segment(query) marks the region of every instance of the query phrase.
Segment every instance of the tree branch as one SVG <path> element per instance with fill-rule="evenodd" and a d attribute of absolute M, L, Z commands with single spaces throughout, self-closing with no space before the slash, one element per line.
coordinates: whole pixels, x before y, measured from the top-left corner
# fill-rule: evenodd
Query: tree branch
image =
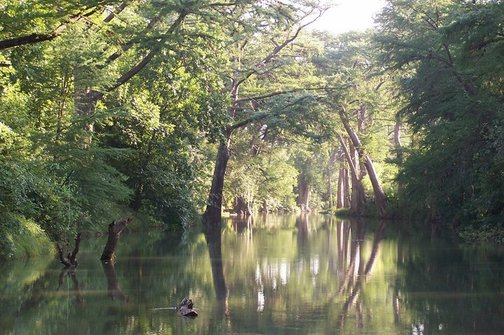
<path fill-rule="evenodd" d="M 234 85 L 239 86 L 244 82 L 249 79 L 252 75 L 258 72 L 258 69 L 262 67 L 268 63 L 279 53 L 287 46 L 297 38 L 302 30 L 308 26 L 313 23 L 319 18 L 321 17 L 325 10 L 321 10 L 316 17 L 309 21 L 299 26 L 295 31 L 293 35 L 289 37 L 290 31 L 283 42 L 279 44 L 275 44 L 275 46 L 271 52 L 267 55 L 259 62 L 255 64 L 251 70 L 241 79 Z M 312 14 L 313 10 L 298 21 L 301 21 Z"/>
<path fill-rule="evenodd" d="M 75 23 L 82 19 L 90 16 L 97 12 L 101 5 L 96 6 L 91 8 L 88 12 L 84 13 L 81 12 L 77 14 L 71 16 L 51 32 L 40 34 L 35 33 L 27 35 L 4 40 L 0 41 L 0 50 L 8 49 L 14 47 L 30 44 L 33 44 L 51 40 L 59 36 L 65 31 L 69 24 Z"/>
<path fill-rule="evenodd" d="M 343 87 L 315 87 L 311 88 L 300 88 L 282 91 L 273 92 L 268 94 L 258 96 L 241 98 L 236 100 L 236 103 L 249 102 L 247 101 L 261 100 L 280 95 L 294 93 L 304 91 L 329 91 L 341 89 Z"/>
<path fill-rule="evenodd" d="M 270 116 L 277 116 L 281 115 L 284 111 L 291 107 L 308 98 L 308 96 L 303 96 L 303 97 L 296 99 L 296 101 L 286 105 L 282 108 L 276 112 L 259 112 L 254 114 L 249 117 L 230 126 L 230 130 L 234 130 L 245 126 L 255 121 L 261 120 L 266 118 Z"/>
<path fill-rule="evenodd" d="M 136 65 L 117 79 L 115 84 L 105 89 L 109 92 L 114 90 L 124 84 L 128 81 L 145 67 L 152 59 L 159 50 L 161 46 L 156 46 Z M 181 24 L 185 18 L 190 12 L 184 10 L 180 12 L 180 13 L 177 19 L 173 23 L 167 31 L 166 35 L 172 34 Z"/>

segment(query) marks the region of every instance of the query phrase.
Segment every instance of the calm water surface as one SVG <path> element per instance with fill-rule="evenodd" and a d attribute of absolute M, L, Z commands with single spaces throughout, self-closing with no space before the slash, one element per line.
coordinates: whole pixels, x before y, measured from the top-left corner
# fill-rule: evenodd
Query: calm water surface
<path fill-rule="evenodd" d="M 88 238 L 82 241 L 78 267 L 74 274 L 65 272 L 56 259 L 39 259 L 0 265 L 0 334 L 376 334 L 383 335 L 406 334 L 504 334 L 504 250 L 496 247 L 478 248 L 451 244 L 414 230 L 398 232 L 397 224 L 372 223 L 337 220 L 331 217 L 312 214 L 306 217 L 280 216 L 257 217 L 253 222 L 245 220 L 227 220 L 220 232 L 195 233 L 180 237 L 158 231 L 124 234 L 119 242 L 117 260 L 114 265 L 103 265 L 99 260 L 105 238 Z M 192 297 L 200 316 L 195 319 L 180 318 L 170 308 L 186 296 Z"/>

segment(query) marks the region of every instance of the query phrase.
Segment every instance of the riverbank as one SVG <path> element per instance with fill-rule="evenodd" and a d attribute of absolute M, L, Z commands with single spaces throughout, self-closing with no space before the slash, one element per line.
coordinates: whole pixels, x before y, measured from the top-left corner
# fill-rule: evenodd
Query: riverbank
<path fill-rule="evenodd" d="M 47 234 L 38 224 L 28 219 L 21 217 L 13 217 L 7 222 L 10 224 L 1 227 L 2 233 L 0 240 L 0 259 L 21 259 L 34 257 L 44 255 L 54 255 L 55 251 L 54 246 Z"/>

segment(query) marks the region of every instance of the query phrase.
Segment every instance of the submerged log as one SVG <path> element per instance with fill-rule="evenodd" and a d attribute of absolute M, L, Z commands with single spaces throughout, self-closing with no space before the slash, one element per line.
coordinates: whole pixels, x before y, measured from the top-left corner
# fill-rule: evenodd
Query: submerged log
<path fill-rule="evenodd" d="M 186 297 L 181 302 L 177 308 L 177 313 L 182 316 L 194 318 L 198 316 L 198 314 L 193 308 L 193 304 L 192 300 Z"/>
<path fill-rule="evenodd" d="M 120 219 L 122 220 L 112 222 L 108 227 L 108 238 L 100 259 L 103 261 L 112 261 L 115 257 L 115 250 L 119 239 L 122 232 L 126 227 L 132 220 L 131 218 Z"/>

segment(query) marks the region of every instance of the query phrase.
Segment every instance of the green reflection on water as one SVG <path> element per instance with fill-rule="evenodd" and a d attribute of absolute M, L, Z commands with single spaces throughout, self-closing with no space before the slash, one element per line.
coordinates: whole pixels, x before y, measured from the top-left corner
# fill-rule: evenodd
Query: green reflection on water
<path fill-rule="evenodd" d="M 3 265 L 0 274 L 0 329 L 3 334 L 410 334 L 498 334 L 504 332 L 502 293 L 503 289 L 504 253 L 496 248 L 479 249 L 454 246 L 416 232 L 409 234 L 397 232 L 397 224 L 338 221 L 331 217 L 312 214 L 308 216 L 276 216 L 258 217 L 253 220 L 228 219 L 221 229 L 190 233 L 182 238 L 158 231 L 126 234 L 120 238 L 117 262 L 113 265 L 104 265 L 98 260 L 105 238 L 88 238 L 83 240 L 79 257 L 79 265 L 75 273 L 63 272 L 57 261 L 40 259 Z M 192 297 L 200 316 L 194 320 L 176 316 L 174 311 L 166 308 L 176 305 L 184 296 Z"/>

